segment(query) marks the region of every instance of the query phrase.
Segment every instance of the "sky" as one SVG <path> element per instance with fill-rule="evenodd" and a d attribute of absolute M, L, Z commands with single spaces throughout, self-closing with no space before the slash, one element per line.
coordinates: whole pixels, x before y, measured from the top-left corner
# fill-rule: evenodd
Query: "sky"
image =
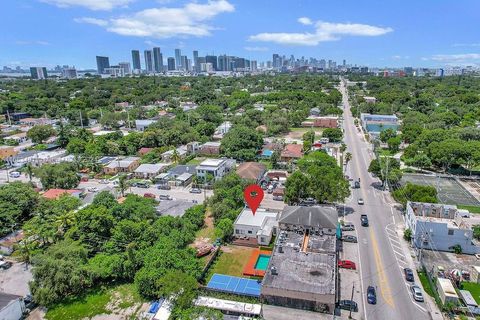
<path fill-rule="evenodd" d="M 0 0 L 0 69 L 3 65 L 14 67 L 69 65 L 82 69 L 96 67 L 95 55 L 110 56 L 110 64 L 126 61 L 131 62 L 131 49 L 141 50 L 143 66 L 143 50 L 156 46 L 160 47 L 164 57 L 174 56 L 174 49 L 178 48 L 191 59 L 193 50 L 198 50 L 201 57 L 207 54 L 223 54 L 239 56 L 259 61 L 272 60 L 272 53 L 289 56 L 335 60 L 340 63 L 346 58 L 347 64 L 383 67 L 435 67 L 453 65 L 480 65 L 480 0 L 352 0 L 334 1 L 312 0 L 16 0 Z"/>

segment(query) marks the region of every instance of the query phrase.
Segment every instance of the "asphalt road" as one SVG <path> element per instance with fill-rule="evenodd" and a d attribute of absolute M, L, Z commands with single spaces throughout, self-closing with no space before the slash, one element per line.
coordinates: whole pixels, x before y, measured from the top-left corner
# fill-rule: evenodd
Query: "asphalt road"
<path fill-rule="evenodd" d="M 346 203 L 347 208 L 353 209 L 353 213 L 347 214 L 346 220 L 353 222 L 357 230 L 359 251 L 359 261 L 361 281 L 362 301 L 356 301 L 363 306 L 364 313 L 360 318 L 371 320 L 376 319 L 382 320 L 409 319 L 419 320 L 431 318 L 424 304 L 414 302 L 403 276 L 403 266 L 398 260 L 391 242 L 387 228 L 402 220 L 401 214 L 393 206 L 394 202 L 386 191 L 381 190 L 379 179 L 373 178 L 367 170 L 373 155 L 370 145 L 365 141 L 362 133 L 356 129 L 345 89 L 342 82 L 340 89 L 343 95 L 345 140 L 347 151 L 352 154 L 352 159 L 347 165 L 346 174 L 355 180 L 361 179 L 360 189 L 352 189 L 352 195 Z M 377 305 L 371 305 L 366 303 L 366 289 L 371 285 L 377 288 Z M 360 223 L 360 214 L 367 214 L 369 219 L 369 227 L 362 227 Z M 363 198 L 365 205 L 357 205 L 358 198 Z"/>

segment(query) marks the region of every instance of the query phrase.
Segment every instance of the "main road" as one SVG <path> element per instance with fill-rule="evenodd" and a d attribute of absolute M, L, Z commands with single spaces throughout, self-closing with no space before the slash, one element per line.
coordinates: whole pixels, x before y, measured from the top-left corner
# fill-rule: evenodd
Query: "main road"
<path fill-rule="evenodd" d="M 381 320 L 412 319 L 419 320 L 431 318 L 424 303 L 414 302 L 403 274 L 403 268 L 407 266 L 406 262 L 401 260 L 403 255 L 398 237 L 395 231 L 395 224 L 402 221 L 401 213 L 396 210 L 388 192 L 381 190 L 379 179 L 372 177 L 367 168 L 373 158 L 372 148 L 365 140 L 362 132 L 356 129 L 350 109 L 346 88 L 342 80 L 339 88 L 343 96 L 344 115 L 344 132 L 347 149 L 352 155 L 352 160 L 347 164 L 346 173 L 355 180 L 360 179 L 360 189 L 352 189 L 352 195 L 345 205 L 353 209 L 353 213 L 347 215 L 346 220 L 355 223 L 358 238 L 362 301 L 356 301 L 364 306 L 364 313 L 361 318 L 371 320 L 376 319 Z M 376 286 L 377 300 L 377 305 L 367 304 L 366 299 L 367 286 Z M 360 223 L 360 214 L 368 214 L 369 227 L 362 227 Z M 364 205 L 357 205 L 358 198 L 364 199 Z"/>

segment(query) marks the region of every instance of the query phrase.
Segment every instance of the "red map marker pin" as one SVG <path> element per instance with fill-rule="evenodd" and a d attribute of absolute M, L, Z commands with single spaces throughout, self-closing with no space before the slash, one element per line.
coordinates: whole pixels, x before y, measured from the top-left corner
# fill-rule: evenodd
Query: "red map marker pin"
<path fill-rule="evenodd" d="M 264 196 L 264 192 L 261 187 L 255 184 L 250 184 L 252 185 L 247 186 L 244 191 L 244 198 L 248 206 L 252 211 L 254 216 Z"/>

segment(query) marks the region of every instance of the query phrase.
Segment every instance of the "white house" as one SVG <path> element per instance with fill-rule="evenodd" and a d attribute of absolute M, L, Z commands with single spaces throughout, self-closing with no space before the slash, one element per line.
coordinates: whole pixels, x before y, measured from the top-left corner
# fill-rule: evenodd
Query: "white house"
<path fill-rule="evenodd" d="M 134 172 L 135 176 L 135 177 L 143 179 L 149 179 L 155 177 L 162 172 L 167 168 L 168 168 L 169 164 L 165 163 L 158 163 L 154 164 L 142 164 L 136 168 Z"/>
<path fill-rule="evenodd" d="M 213 176 L 215 180 L 219 180 L 228 173 L 235 167 L 235 160 L 222 158 L 223 159 L 207 159 L 202 162 L 196 169 L 198 177 L 204 178 L 209 175 Z"/>
<path fill-rule="evenodd" d="M 234 223 L 234 236 L 239 237 L 243 237 L 256 238 L 259 245 L 269 245 L 273 234 L 275 236 L 278 225 L 279 212 L 269 211 L 260 207 L 254 215 L 251 209 L 246 206 L 239 215 Z"/>
<path fill-rule="evenodd" d="M 135 124 L 137 131 L 143 131 L 149 126 L 158 121 L 156 120 L 150 120 L 146 119 L 148 120 L 135 120 Z"/>
<path fill-rule="evenodd" d="M 226 121 L 224 122 L 216 128 L 216 129 L 213 136 L 214 139 L 222 139 L 225 134 L 228 133 L 232 126 L 232 124 L 230 121 Z"/>
<path fill-rule="evenodd" d="M 412 230 L 412 242 L 415 247 L 439 251 L 454 251 L 453 247 L 458 245 L 462 248 L 462 253 L 471 254 L 480 253 L 480 248 L 475 242 L 473 235 L 472 224 L 479 224 L 478 218 L 466 218 L 462 217 L 463 213 L 458 211 L 457 207 L 452 205 L 412 202 L 408 202 L 406 213 L 406 227 Z"/>

